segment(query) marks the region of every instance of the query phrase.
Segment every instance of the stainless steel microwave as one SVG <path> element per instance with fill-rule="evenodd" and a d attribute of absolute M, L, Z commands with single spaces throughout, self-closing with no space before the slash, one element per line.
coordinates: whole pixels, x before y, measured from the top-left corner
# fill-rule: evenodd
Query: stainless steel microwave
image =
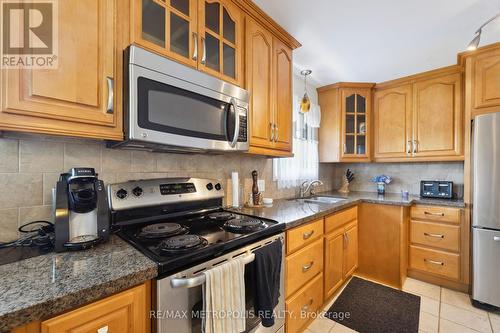
<path fill-rule="evenodd" d="M 133 45 L 124 52 L 124 120 L 125 140 L 121 142 L 108 142 L 108 147 L 157 151 L 177 151 L 186 152 L 209 151 L 245 151 L 249 148 L 248 125 L 248 92 L 236 86 Z"/>

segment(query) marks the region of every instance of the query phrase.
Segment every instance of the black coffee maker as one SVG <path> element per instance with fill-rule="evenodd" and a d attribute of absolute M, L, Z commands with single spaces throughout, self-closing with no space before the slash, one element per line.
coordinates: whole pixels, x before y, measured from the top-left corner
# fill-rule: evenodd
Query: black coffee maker
<path fill-rule="evenodd" d="M 73 168 L 67 173 L 62 173 L 53 192 L 54 200 L 55 232 L 55 250 L 58 252 L 69 250 L 82 250 L 93 246 L 98 243 L 107 241 L 109 237 L 110 219 L 110 214 L 107 195 L 103 181 L 99 180 L 93 168 Z"/>

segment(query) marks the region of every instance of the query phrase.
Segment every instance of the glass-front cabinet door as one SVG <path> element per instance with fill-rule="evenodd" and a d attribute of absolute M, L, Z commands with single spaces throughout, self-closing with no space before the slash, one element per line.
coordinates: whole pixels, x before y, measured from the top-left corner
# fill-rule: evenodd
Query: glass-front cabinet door
<path fill-rule="evenodd" d="M 208 73 L 219 77 L 227 81 L 240 85 L 242 77 L 241 69 L 242 51 L 242 22 L 240 10 L 228 0 L 224 1 L 210 0 L 199 0 L 198 6 L 199 8 L 198 29 L 200 36 L 200 55 L 198 59 L 198 68 Z"/>
<path fill-rule="evenodd" d="M 358 90 L 354 89 L 342 89 L 342 130 L 341 135 L 342 145 L 341 150 L 342 160 L 364 160 L 369 159 L 370 147 L 369 133 L 370 115 L 370 105 L 371 101 L 370 94 L 370 90 L 362 89 Z"/>
<path fill-rule="evenodd" d="M 193 67 L 197 67 L 199 55 L 199 45 L 197 27 L 197 0 L 134 0 L 136 7 L 134 12 L 135 18 L 134 23 L 135 27 L 135 43 L 159 53 L 163 54 L 178 61 Z"/>

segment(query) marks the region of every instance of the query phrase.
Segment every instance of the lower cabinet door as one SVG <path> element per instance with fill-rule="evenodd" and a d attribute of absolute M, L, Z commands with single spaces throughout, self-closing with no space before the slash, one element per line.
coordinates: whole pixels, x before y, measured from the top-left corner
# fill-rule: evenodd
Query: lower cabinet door
<path fill-rule="evenodd" d="M 341 228 L 325 237 L 325 241 L 324 254 L 325 258 L 324 277 L 325 294 L 324 297 L 325 300 L 332 296 L 337 289 L 342 285 L 343 281 L 344 241 L 344 229 Z"/>
<path fill-rule="evenodd" d="M 345 256 L 344 273 L 344 277 L 352 275 L 358 266 L 358 228 L 356 223 L 346 227 L 345 236 Z"/>
<path fill-rule="evenodd" d="M 313 319 L 317 317 L 316 313 L 323 303 L 323 275 L 321 272 L 311 280 L 292 297 L 286 300 L 286 306 L 287 313 L 286 324 L 286 332 L 291 333 L 302 332 L 305 328 Z"/>
<path fill-rule="evenodd" d="M 146 283 L 115 295 L 45 321 L 41 323 L 41 332 L 44 333 L 116 333 L 146 333 L 150 329 L 149 320 L 148 288 Z"/>

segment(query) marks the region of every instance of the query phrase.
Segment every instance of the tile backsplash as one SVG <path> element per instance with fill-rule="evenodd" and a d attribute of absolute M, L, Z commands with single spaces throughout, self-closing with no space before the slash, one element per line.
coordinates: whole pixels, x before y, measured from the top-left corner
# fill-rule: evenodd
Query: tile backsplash
<path fill-rule="evenodd" d="M 464 170 L 464 166 L 463 162 L 433 162 L 431 163 L 372 163 L 368 164 L 358 163 L 345 163 L 335 164 L 334 171 L 334 175 L 333 188 L 339 188 L 341 184 L 342 178 L 348 168 L 355 173 L 355 180 L 351 183 L 349 187 L 351 191 L 363 191 L 376 192 L 376 185 L 369 180 L 375 176 L 384 174 L 393 178 L 393 182 L 385 188 L 387 193 L 400 193 L 401 190 L 408 190 L 410 194 L 419 195 L 420 191 L 420 180 L 446 180 L 453 181 L 454 185 L 454 191 L 459 198 L 463 197 Z"/>
<path fill-rule="evenodd" d="M 51 219 L 52 190 L 60 174 L 74 167 L 83 166 L 95 168 L 101 178 L 106 184 L 134 179 L 143 179 L 163 177 L 182 177 L 187 176 L 220 179 L 225 188 L 228 199 L 226 203 L 230 204 L 230 180 L 232 171 L 239 172 L 241 182 L 245 184 L 246 193 L 251 189 L 251 170 L 258 170 L 260 179 L 266 180 L 264 196 L 278 198 L 294 196 L 296 189 L 278 190 L 276 182 L 272 181 L 272 159 L 245 155 L 216 155 L 202 154 L 188 155 L 107 149 L 102 141 L 21 134 L 6 133 L 0 139 L 0 213 L 0 241 L 6 241 L 17 238 L 17 226 L 31 221 Z M 330 190 L 334 166 L 326 164 L 320 167 L 320 179 L 325 183 L 321 190 Z"/>

